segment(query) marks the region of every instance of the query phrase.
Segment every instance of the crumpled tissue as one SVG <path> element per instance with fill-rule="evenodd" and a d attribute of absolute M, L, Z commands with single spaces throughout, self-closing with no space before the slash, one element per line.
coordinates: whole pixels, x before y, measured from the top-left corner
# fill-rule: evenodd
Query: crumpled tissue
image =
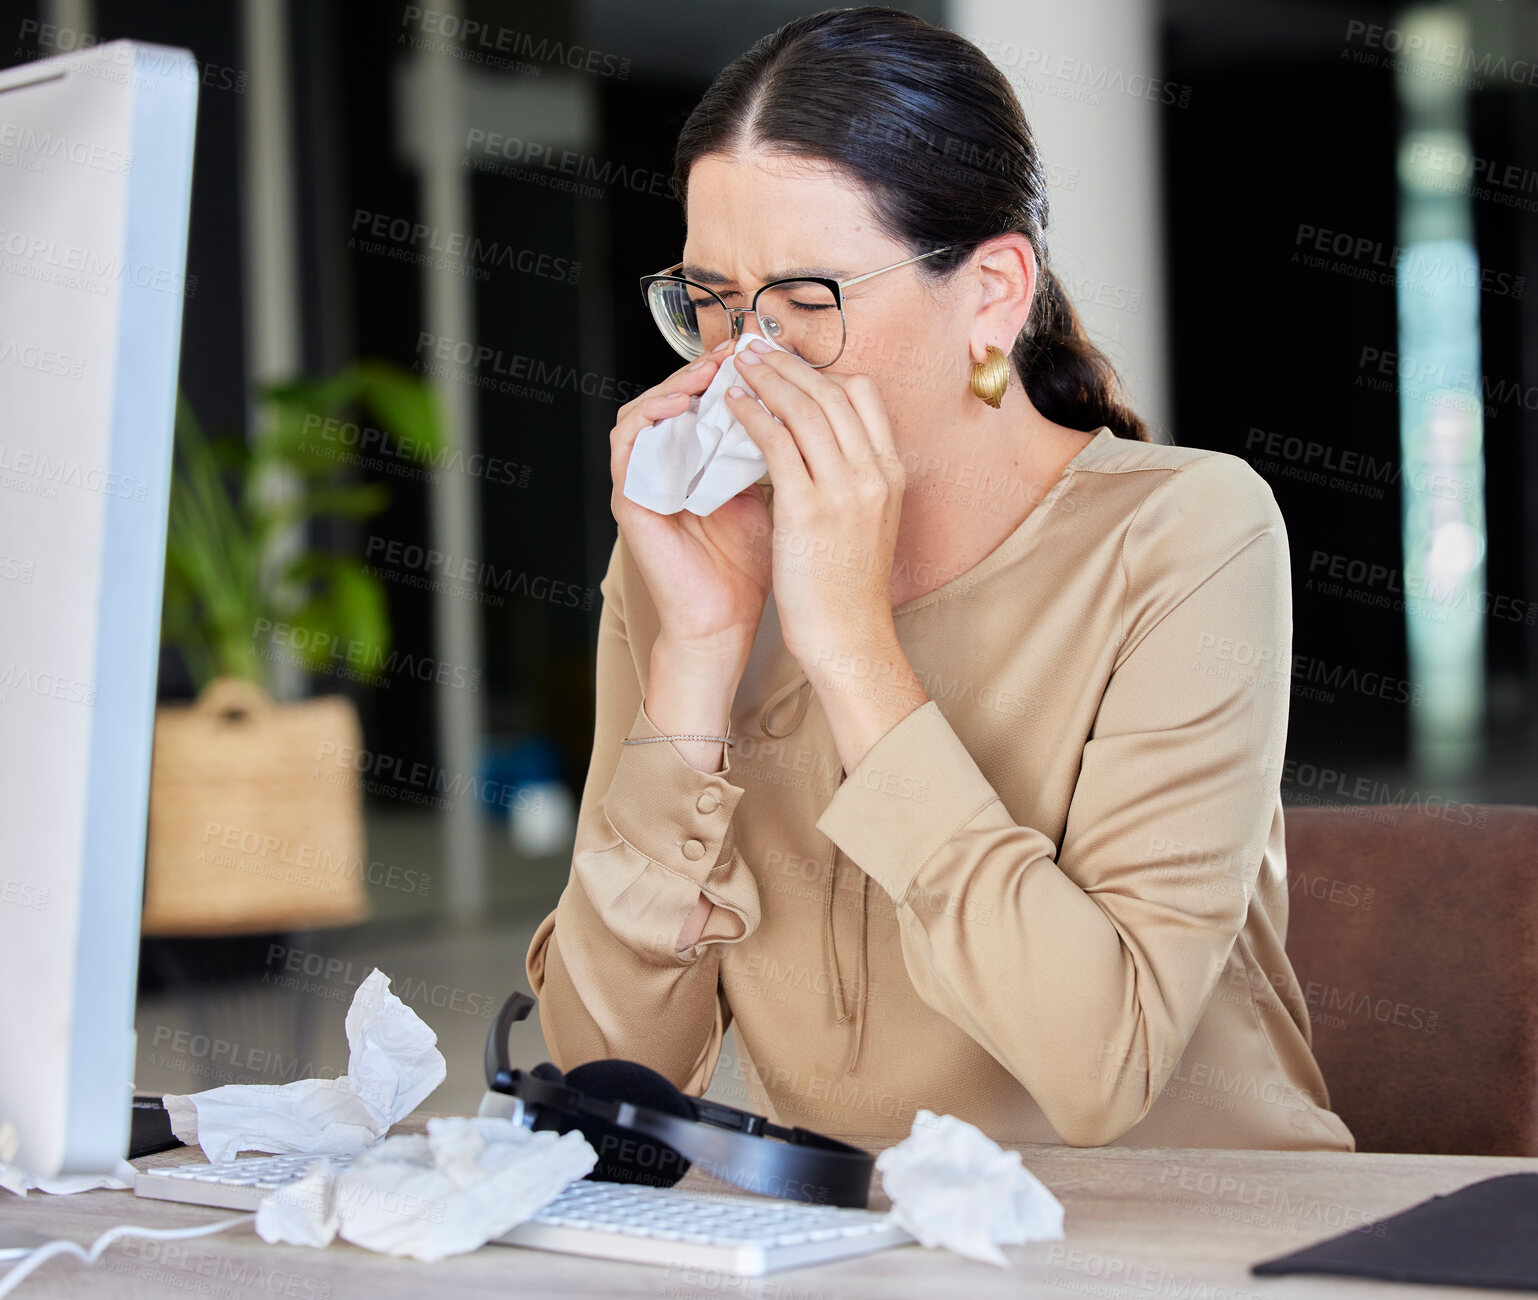
<path fill-rule="evenodd" d="M 389 989 L 390 979 L 376 967 L 358 987 L 346 1016 L 345 1029 L 351 1052 L 346 1076 L 304 1079 L 281 1085 L 226 1085 L 191 1095 L 164 1095 L 173 1134 L 184 1142 L 200 1145 L 210 1163 L 222 1163 L 247 1150 L 281 1154 L 356 1153 L 370 1147 L 395 1123 L 413 1111 L 446 1077 L 446 1064 L 432 1030 Z"/>
<path fill-rule="evenodd" d="M 40 1177 L 19 1166 L 11 1164 L 19 1146 L 19 1138 L 13 1125 L 8 1121 L 0 1123 L 0 1187 L 25 1198 L 30 1188 L 54 1195 L 62 1195 L 100 1188 L 122 1190 L 132 1186 L 136 1170 L 125 1160 L 118 1160 L 114 1175 L 77 1174 Z"/>
<path fill-rule="evenodd" d="M 1005 1151 L 974 1126 L 952 1115 L 938 1116 L 926 1109 L 919 1109 L 909 1137 L 876 1157 L 884 1191 L 894 1204 L 890 1216 L 925 1247 L 943 1246 L 959 1254 L 1003 1267 L 1008 1263 L 998 1245 L 1063 1239 L 1064 1210 L 1053 1194 L 1022 1165 L 1020 1152 Z"/>
<path fill-rule="evenodd" d="M 756 482 L 766 481 L 767 463 L 761 451 L 726 407 L 725 390 L 739 381 L 735 357 L 761 334 L 742 334 L 702 395 L 680 414 L 667 417 L 641 430 L 631 448 L 623 494 L 629 499 L 660 514 L 673 514 L 684 508 L 704 517 Z M 771 339 L 764 339 L 776 350 L 785 350 Z"/>
<path fill-rule="evenodd" d="M 431 1262 L 475 1249 L 529 1218 L 554 1200 L 568 1184 L 592 1171 L 598 1156 L 578 1130 L 559 1136 L 550 1131 L 533 1132 L 505 1118 L 434 1117 L 427 1120 L 427 1134 L 387 1137 L 339 1171 L 330 1160 L 322 1160 L 301 1179 L 263 1198 L 256 1215 L 255 1230 L 265 1241 L 324 1247 L 337 1236 L 369 1250 Z"/>

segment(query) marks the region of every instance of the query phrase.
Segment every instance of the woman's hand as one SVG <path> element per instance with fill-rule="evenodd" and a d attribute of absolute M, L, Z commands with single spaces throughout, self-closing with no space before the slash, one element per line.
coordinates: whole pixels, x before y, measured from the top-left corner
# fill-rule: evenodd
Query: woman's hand
<path fill-rule="evenodd" d="M 865 375 L 841 375 L 811 367 L 787 350 L 762 351 L 756 342 L 737 356 L 738 373 L 754 395 L 726 396 L 728 408 L 765 455 L 774 489 L 773 589 L 785 644 L 812 677 L 817 663 L 843 651 L 895 644 L 890 581 L 905 478 L 884 407 L 874 383 Z"/>
<path fill-rule="evenodd" d="M 754 484 L 704 518 L 684 509 L 673 515 L 659 514 L 628 499 L 623 490 L 633 445 L 642 428 L 687 409 L 689 398 L 704 392 L 730 348 L 727 343 L 698 361 L 682 368 L 620 408 L 611 436 L 612 512 L 646 582 L 660 618 L 659 642 L 680 650 L 727 651 L 725 658 L 747 657 L 772 585 L 768 545 L 769 511 L 762 488 Z"/>

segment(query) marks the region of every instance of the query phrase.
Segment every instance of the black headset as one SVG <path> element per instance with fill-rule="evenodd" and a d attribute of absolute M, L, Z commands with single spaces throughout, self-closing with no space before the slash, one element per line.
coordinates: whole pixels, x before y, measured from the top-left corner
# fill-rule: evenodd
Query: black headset
<path fill-rule="evenodd" d="M 516 991 L 504 1003 L 487 1037 L 484 1070 L 490 1091 L 513 1098 L 511 1119 L 535 1131 L 581 1131 L 600 1157 L 588 1179 L 671 1187 L 694 1165 L 741 1189 L 777 1198 L 866 1209 L 875 1157 L 862 1149 L 801 1128 L 785 1128 L 749 1112 L 686 1095 L 662 1075 L 638 1063 L 609 1059 L 583 1064 L 566 1075 L 547 1062 L 527 1072 L 510 1068 L 508 1037 L 512 1024 L 525 1019 L 536 1004 L 535 999 Z"/>

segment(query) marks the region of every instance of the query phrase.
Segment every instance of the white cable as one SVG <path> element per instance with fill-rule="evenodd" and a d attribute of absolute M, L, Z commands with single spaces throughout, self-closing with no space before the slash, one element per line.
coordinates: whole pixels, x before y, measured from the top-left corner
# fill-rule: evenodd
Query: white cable
<path fill-rule="evenodd" d="M 240 1224 L 251 1222 L 255 1215 L 247 1214 L 198 1227 L 181 1229 L 157 1229 L 128 1225 L 116 1225 L 100 1235 L 87 1250 L 72 1241 L 62 1239 L 49 1242 L 32 1250 L 0 1279 L 0 1300 L 11 1293 L 23 1280 L 49 1259 L 61 1254 L 73 1254 L 89 1265 L 94 1263 L 111 1243 L 121 1237 L 134 1236 L 158 1240 L 173 1240 L 211 1235 Z"/>

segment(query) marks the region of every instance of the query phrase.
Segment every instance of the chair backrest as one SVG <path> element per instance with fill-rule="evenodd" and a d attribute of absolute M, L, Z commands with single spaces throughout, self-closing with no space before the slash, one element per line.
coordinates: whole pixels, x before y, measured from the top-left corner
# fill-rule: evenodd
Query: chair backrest
<path fill-rule="evenodd" d="M 1285 817 L 1290 904 L 1286 948 L 1309 1007 L 1315 1055 L 1326 1081 L 1332 1108 L 1352 1130 L 1361 1151 L 1538 1156 L 1538 808 L 1434 802 L 1409 806 L 1287 807 Z"/>

